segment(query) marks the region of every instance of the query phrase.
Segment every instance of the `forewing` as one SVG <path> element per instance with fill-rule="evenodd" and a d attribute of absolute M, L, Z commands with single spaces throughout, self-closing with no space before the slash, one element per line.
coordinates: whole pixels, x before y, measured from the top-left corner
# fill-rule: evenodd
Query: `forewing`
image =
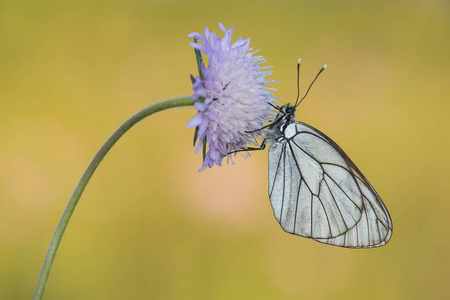
<path fill-rule="evenodd" d="M 364 195 L 364 206 L 361 220 L 352 228 L 343 234 L 337 237 L 322 239 L 324 238 L 316 238 L 317 241 L 328 244 L 345 247 L 354 248 L 367 248 L 383 246 L 388 242 L 392 234 L 392 223 L 387 210 L 380 198 L 367 187 L 365 182 L 358 179 L 358 183 Z"/>
<path fill-rule="evenodd" d="M 317 241 L 328 244 L 345 247 L 354 248 L 369 248 L 383 246 L 389 241 L 392 235 L 393 224 L 388 211 L 377 192 L 349 158 L 346 155 L 346 158 L 349 162 L 349 168 L 354 176 L 363 195 L 363 208 L 361 220 L 352 228 L 340 236 L 326 239 L 316 239 Z"/>
<path fill-rule="evenodd" d="M 306 124 L 299 122 L 294 122 L 285 129 L 285 140 L 272 143 L 269 149 L 269 194 L 274 214 L 283 229 L 287 232 L 298 235 L 312 238 L 320 242 L 345 247 L 371 247 L 383 245 L 388 241 L 392 233 L 392 223 L 388 213 L 381 199 L 367 180 L 338 145 L 321 132 Z"/>

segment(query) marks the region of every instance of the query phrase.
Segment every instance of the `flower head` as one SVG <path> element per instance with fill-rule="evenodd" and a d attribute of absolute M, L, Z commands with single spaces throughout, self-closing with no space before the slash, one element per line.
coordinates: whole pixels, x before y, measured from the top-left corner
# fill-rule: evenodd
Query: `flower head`
<path fill-rule="evenodd" d="M 194 105 L 199 113 L 188 122 L 187 127 L 198 127 L 197 135 L 200 141 L 197 146 L 196 153 L 202 148 L 202 141 L 206 141 L 208 148 L 203 164 L 199 171 L 216 164 L 220 166 L 224 157 L 228 155 L 231 151 L 240 149 L 248 144 L 259 145 L 254 138 L 262 138 L 262 133 L 259 129 L 270 120 L 269 116 L 273 114 L 270 104 L 275 100 L 265 83 L 272 81 L 265 78 L 273 72 L 259 65 L 266 60 L 261 56 L 255 56 L 256 51 L 249 47 L 250 39 L 240 39 L 232 44 L 231 39 L 233 27 L 228 30 L 219 22 L 220 27 L 224 34 L 223 39 L 205 27 L 204 35 L 197 33 L 192 33 L 187 36 L 198 40 L 202 43 L 190 43 L 190 46 L 206 54 L 209 62 L 209 66 L 201 65 L 201 75 L 196 77 L 193 86 L 194 93 L 190 98 L 199 100 Z"/>

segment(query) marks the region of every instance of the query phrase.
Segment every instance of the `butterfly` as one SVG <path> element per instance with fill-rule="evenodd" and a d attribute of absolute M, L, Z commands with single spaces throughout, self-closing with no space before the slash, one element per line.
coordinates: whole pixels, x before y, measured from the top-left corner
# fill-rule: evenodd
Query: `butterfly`
<path fill-rule="evenodd" d="M 274 215 L 284 231 L 296 235 L 309 238 L 322 243 L 349 248 L 369 248 L 383 246 L 391 239 L 393 227 L 392 221 L 387 209 L 377 192 L 362 173 L 340 147 L 326 135 L 309 125 L 295 120 L 295 109 L 306 96 L 313 83 L 324 69 L 326 64 L 317 75 L 303 98 L 298 103 L 298 96 L 295 105 L 286 104 L 280 107 L 272 105 L 278 112 L 272 123 L 264 127 L 266 135 L 260 148 L 255 148 L 250 150 L 261 150 L 269 143 L 268 160 L 269 196 Z M 300 59 L 297 70 L 299 74 Z"/>

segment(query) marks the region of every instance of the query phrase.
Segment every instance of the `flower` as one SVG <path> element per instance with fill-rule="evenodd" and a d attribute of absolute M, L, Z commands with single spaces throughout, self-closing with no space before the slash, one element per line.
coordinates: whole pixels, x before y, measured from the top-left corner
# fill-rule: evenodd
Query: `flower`
<path fill-rule="evenodd" d="M 273 72 L 266 67 L 259 66 L 266 61 L 263 56 L 255 56 L 256 51 L 249 47 L 250 39 L 240 39 L 232 44 L 231 39 L 233 31 L 233 26 L 228 30 L 219 22 L 220 27 L 224 34 L 223 39 L 212 32 L 206 27 L 203 34 L 193 32 L 187 36 L 198 40 L 202 43 L 190 43 L 190 46 L 202 52 L 207 55 L 209 63 L 207 67 L 201 62 L 201 76 L 197 76 L 193 84 L 194 93 L 190 99 L 197 100 L 194 105 L 199 113 L 188 122 L 187 127 L 198 127 L 197 135 L 200 141 L 195 151 L 198 152 L 202 147 L 204 139 L 209 147 L 199 172 L 215 164 L 221 166 L 223 158 L 228 155 L 231 151 L 240 149 L 249 144 L 258 145 L 256 138 L 262 138 L 261 127 L 270 120 L 269 116 L 274 113 L 270 105 L 275 99 L 266 84 L 274 81 L 265 78 Z"/>

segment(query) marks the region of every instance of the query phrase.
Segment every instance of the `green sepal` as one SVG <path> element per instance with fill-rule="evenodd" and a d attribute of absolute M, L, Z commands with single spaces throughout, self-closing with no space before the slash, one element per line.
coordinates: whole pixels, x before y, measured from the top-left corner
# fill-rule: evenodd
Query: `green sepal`
<path fill-rule="evenodd" d="M 206 144 L 207 146 L 206 136 L 203 140 L 203 147 L 202 151 L 203 157 L 203 161 L 205 161 L 206 153 Z"/>
<path fill-rule="evenodd" d="M 198 137 L 198 132 L 199 128 L 198 125 L 195 129 L 194 137 L 193 142 L 193 143 L 194 148 Z"/>
<path fill-rule="evenodd" d="M 201 78 L 203 81 L 204 77 L 201 70 L 201 66 L 203 62 L 201 51 L 197 50 L 199 49 L 194 49 L 196 57 L 198 69 L 200 78 Z M 199 40 L 195 39 L 194 38 L 194 43 L 198 43 L 197 41 Z"/>

